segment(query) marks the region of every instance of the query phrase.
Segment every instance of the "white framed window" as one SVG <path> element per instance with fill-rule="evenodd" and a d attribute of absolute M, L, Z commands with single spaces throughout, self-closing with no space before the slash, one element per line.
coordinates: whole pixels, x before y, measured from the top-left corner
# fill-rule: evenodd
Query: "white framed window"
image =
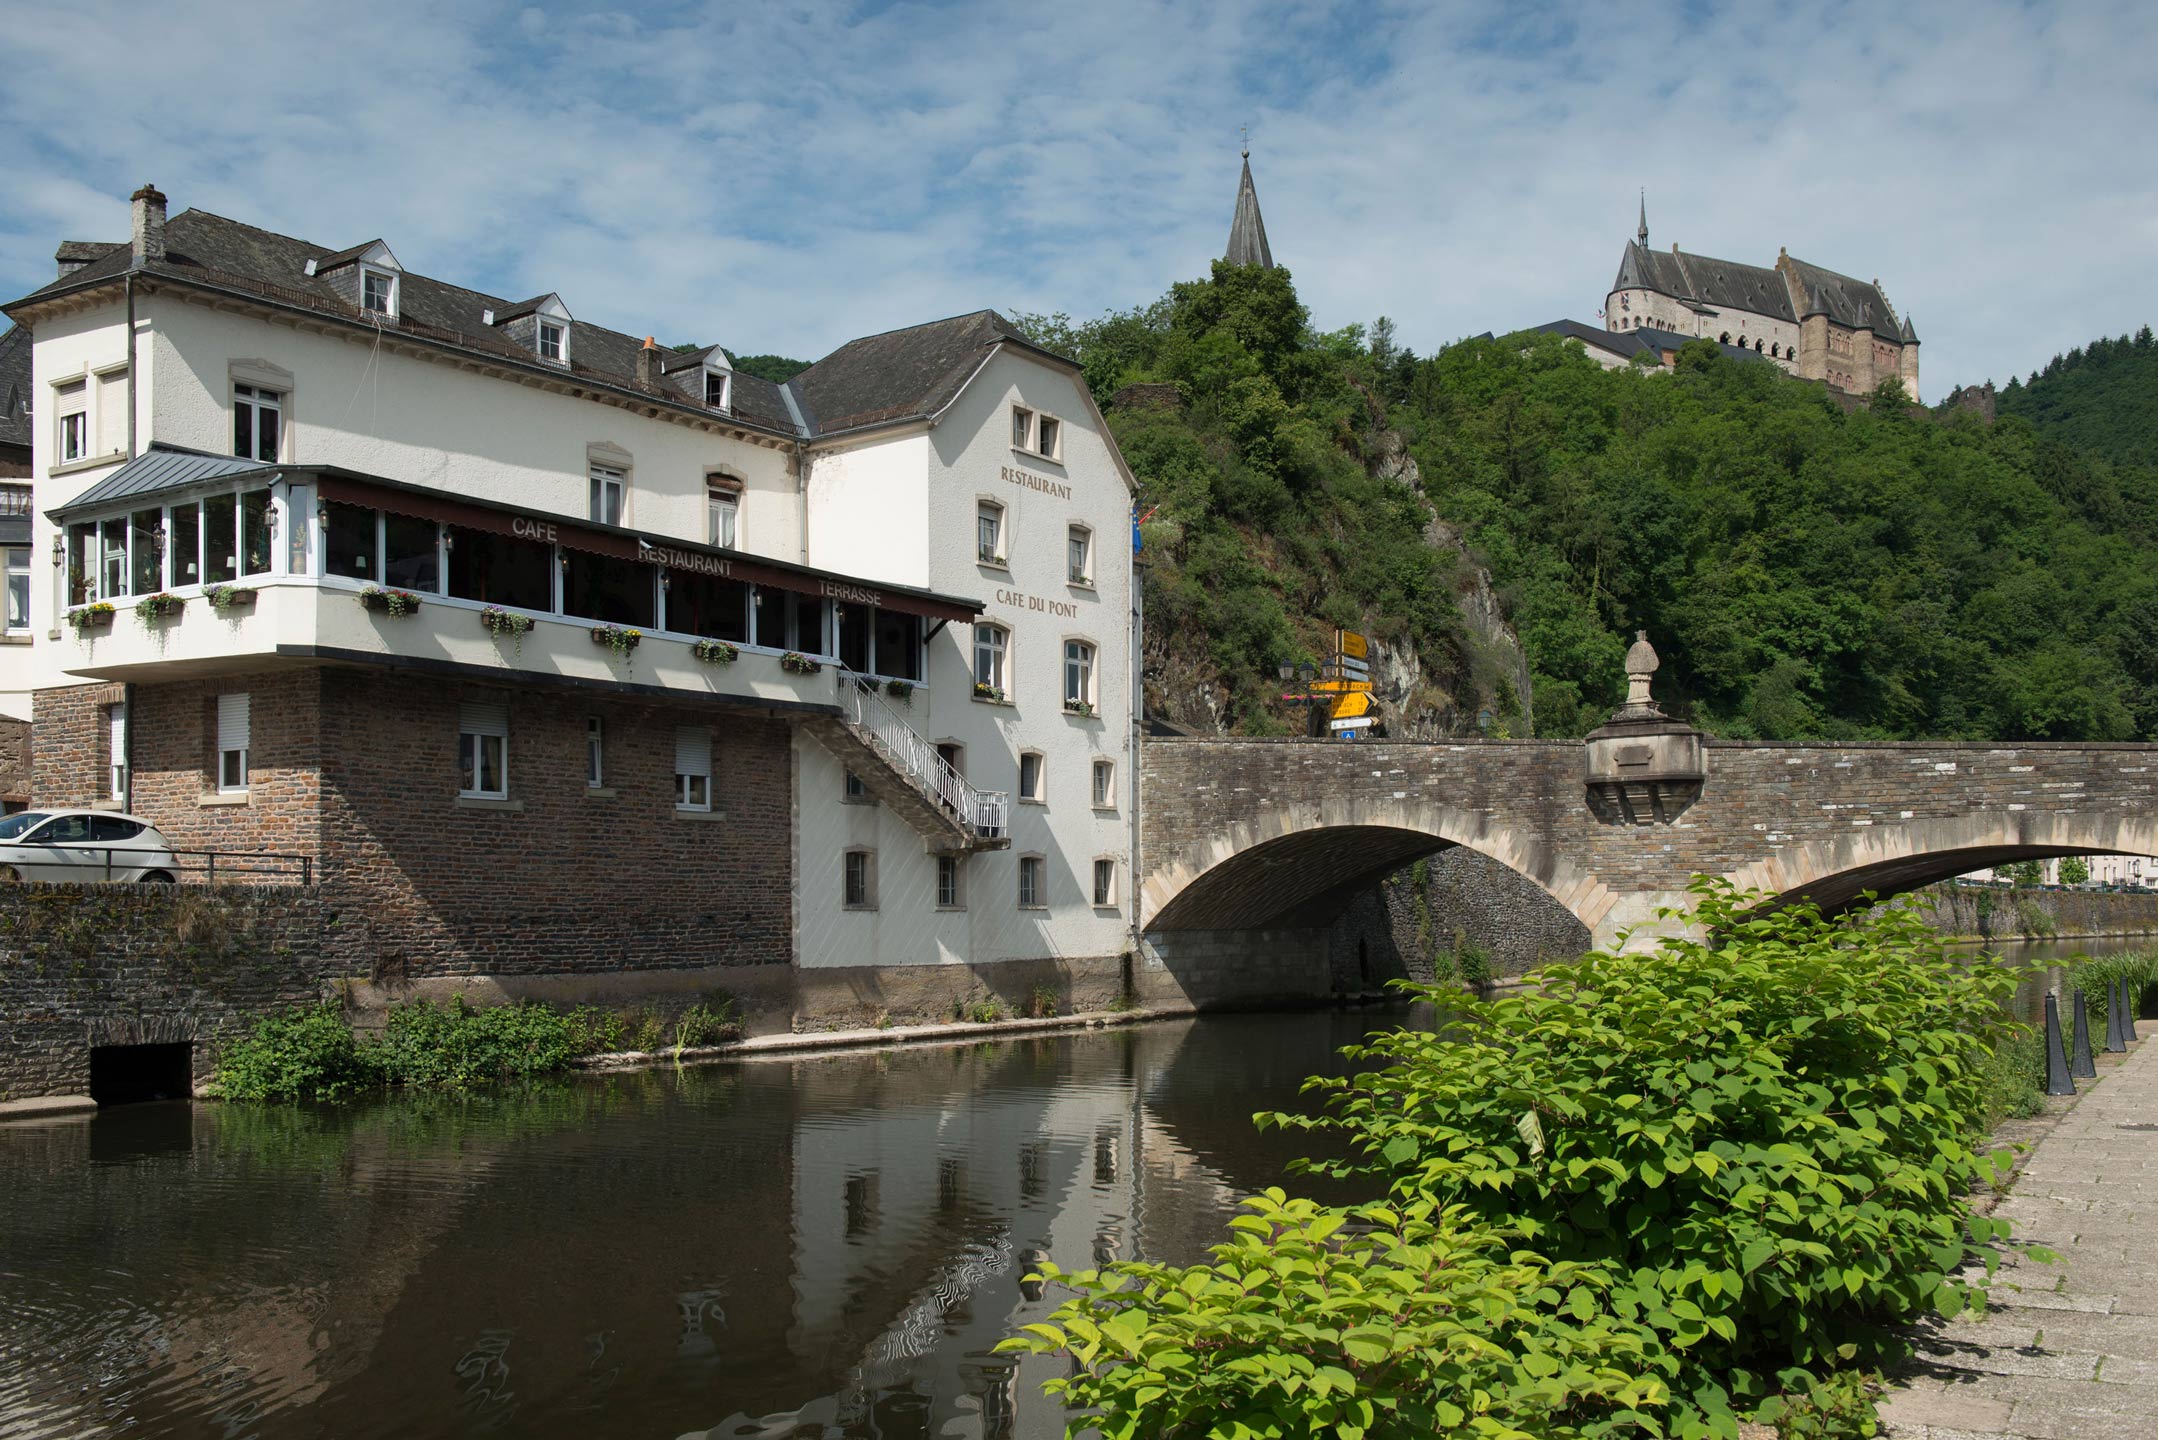
<path fill-rule="evenodd" d="M 55 402 L 59 463 L 66 464 L 88 458 L 90 442 L 87 381 L 77 380 L 55 387 Z"/>
<path fill-rule="evenodd" d="M 1090 642 L 1075 639 L 1064 642 L 1064 705 L 1067 710 L 1089 710 L 1093 707 L 1096 651 Z"/>
<path fill-rule="evenodd" d="M 361 296 L 363 310 L 387 318 L 394 318 L 397 314 L 397 277 L 394 272 L 371 268 L 363 268 Z"/>
<path fill-rule="evenodd" d="M 604 784 L 604 730 L 602 717 L 587 717 L 585 750 L 586 764 L 585 783 L 588 788 L 601 788 Z"/>
<path fill-rule="evenodd" d="M 937 858 L 936 887 L 936 908 L 944 910 L 964 909 L 962 856 L 941 853 Z"/>
<path fill-rule="evenodd" d="M 1007 694 L 1007 668 L 1009 632 L 1000 625 L 977 623 L 974 627 L 974 680 L 977 690 L 986 689 L 1000 699 Z"/>
<path fill-rule="evenodd" d="M 708 543 L 714 546 L 730 549 L 736 548 L 738 542 L 740 493 L 734 486 L 707 482 Z"/>
<path fill-rule="evenodd" d="M 686 726 L 677 728 L 675 765 L 676 809 L 703 812 L 711 810 L 711 731 L 705 726 Z"/>
<path fill-rule="evenodd" d="M 1004 506 L 992 501 L 984 500 L 979 502 L 977 516 L 977 556 L 980 564 L 1004 565 L 1006 557 L 1006 539 L 1004 529 Z"/>
<path fill-rule="evenodd" d="M 1017 873 L 1017 906 L 1022 909 L 1041 909 L 1047 906 L 1047 875 L 1045 858 L 1038 855 L 1025 855 L 1018 858 Z"/>
<path fill-rule="evenodd" d="M 1098 809 L 1116 809 L 1114 783 L 1114 761 L 1097 757 L 1092 764 L 1092 805 Z"/>
<path fill-rule="evenodd" d="M 537 322 L 537 347 L 540 358 L 554 364 L 566 364 L 568 355 L 568 330 L 564 323 L 542 317 Z"/>
<path fill-rule="evenodd" d="M 508 709 L 503 703 L 467 703 L 461 704 L 459 715 L 459 795 L 464 798 L 503 799 L 507 797 L 506 763 L 507 759 Z"/>
<path fill-rule="evenodd" d="M 590 517 L 594 522 L 620 526 L 623 522 L 626 487 L 626 471 L 615 467 L 592 462 L 589 466 L 590 492 Z"/>
<path fill-rule="evenodd" d="M 125 454 L 128 444 L 129 372 L 125 366 L 97 373 L 96 385 L 93 453 L 97 455 Z"/>
<path fill-rule="evenodd" d="M 16 546 L 5 549 L 6 598 L 5 603 L 5 631 L 10 634 L 28 633 L 30 626 L 29 610 L 30 600 L 30 551 L 28 547 Z"/>
<path fill-rule="evenodd" d="M 709 408 L 724 411 L 728 409 L 731 401 L 731 374 L 726 371 L 707 368 L 703 375 L 705 405 Z"/>
<path fill-rule="evenodd" d="M 284 396 L 280 392 L 248 384 L 235 383 L 233 387 L 234 451 L 235 456 L 275 463 L 280 456 Z"/>
<path fill-rule="evenodd" d="M 1012 448 L 1028 452 L 1032 449 L 1034 412 L 1024 407 L 1014 405 L 1012 409 Z"/>
<path fill-rule="evenodd" d="M 1097 907 L 1112 907 L 1118 904 L 1116 894 L 1117 860 L 1112 857 L 1098 857 L 1092 863 L 1092 904 Z"/>
<path fill-rule="evenodd" d="M 1018 785 L 1018 797 L 1021 801 L 1040 804 L 1046 801 L 1045 768 L 1045 757 L 1039 751 L 1023 751 L 1019 754 Z"/>
<path fill-rule="evenodd" d="M 856 848 L 844 852 L 842 870 L 842 899 L 844 908 L 856 910 L 876 909 L 876 870 L 874 849 Z"/>
<path fill-rule="evenodd" d="M 1069 584 L 1090 585 L 1093 581 L 1093 535 L 1090 529 L 1082 525 L 1071 525 L 1068 530 L 1067 555 Z"/>
<path fill-rule="evenodd" d="M 241 793 L 247 791 L 250 783 L 251 721 L 250 695 L 244 692 L 220 694 L 217 704 L 217 790 L 221 793 Z"/>
<path fill-rule="evenodd" d="M 128 793 L 128 720 L 126 703 L 109 706 L 109 751 L 108 756 L 109 794 L 116 801 L 125 801 Z"/>
<path fill-rule="evenodd" d="M 1015 405 L 1012 410 L 1013 448 L 1053 462 L 1060 458 L 1061 422 L 1053 416 Z"/>

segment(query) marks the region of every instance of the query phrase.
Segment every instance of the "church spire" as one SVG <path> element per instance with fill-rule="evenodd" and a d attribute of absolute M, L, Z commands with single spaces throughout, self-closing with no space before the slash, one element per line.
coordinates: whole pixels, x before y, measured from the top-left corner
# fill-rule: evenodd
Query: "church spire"
<path fill-rule="evenodd" d="M 1642 188 L 1640 202 L 1640 216 L 1637 234 L 1638 241 L 1645 249 L 1648 245 L 1649 233 L 1645 211 L 1645 187 Z"/>
<path fill-rule="evenodd" d="M 1273 268 L 1272 261 L 1249 163 L 1248 143 L 1242 150 L 1243 164 L 1232 227 L 1225 256 L 1225 263 Z"/>

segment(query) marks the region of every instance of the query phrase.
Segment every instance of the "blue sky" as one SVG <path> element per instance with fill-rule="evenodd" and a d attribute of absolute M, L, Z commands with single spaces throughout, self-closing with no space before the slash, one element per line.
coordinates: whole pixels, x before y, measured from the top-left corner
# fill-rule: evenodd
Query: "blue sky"
<path fill-rule="evenodd" d="M 584 7 L 477 3 L 56 5 L 0 0 L 11 61 L 0 76 L 0 288 L 14 296 L 48 280 L 59 239 L 125 237 L 127 192 L 149 179 L 173 199 L 338 248 L 380 235 L 410 268 L 513 297 L 558 290 L 578 316 L 636 333 L 814 358 L 848 337 L 985 306 L 1089 315 L 1149 300 L 1220 253 L 1233 201 L 1239 126 L 1248 125 L 1272 247 L 1324 328 L 1389 314 L 1414 348 L 1563 317 L 1594 321 L 1646 186 L 1653 242 L 1768 265 L 1779 249 L 1881 284 L 1920 330 L 1927 399 L 1956 382 L 2026 372 L 2068 345 L 2158 320 L 2158 171 L 2142 154 L 2158 124 L 2158 7 L 2127 3 L 1560 7 L 1101 0 L 1078 6 L 882 3 L 646 4 L 625 15 Z"/>

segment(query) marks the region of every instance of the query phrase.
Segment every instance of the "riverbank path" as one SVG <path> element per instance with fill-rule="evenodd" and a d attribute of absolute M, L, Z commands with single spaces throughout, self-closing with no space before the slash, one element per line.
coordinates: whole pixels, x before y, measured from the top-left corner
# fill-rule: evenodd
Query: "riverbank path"
<path fill-rule="evenodd" d="M 1886 1435 L 1895 1440 L 2148 1440 L 2158 1437 L 2158 1044 L 2139 1043 L 2126 1058 L 2101 1057 L 2100 1075 L 2066 1111 L 2051 1119 L 1995 1213 L 2013 1221 L 2016 1238 L 2058 1252 L 2059 1264 L 2011 1261 L 1996 1286 L 1986 1314 L 1931 1325 L 1882 1406 Z M 2141 1038 L 2158 1038 L 2158 1024 L 2142 1023 Z"/>

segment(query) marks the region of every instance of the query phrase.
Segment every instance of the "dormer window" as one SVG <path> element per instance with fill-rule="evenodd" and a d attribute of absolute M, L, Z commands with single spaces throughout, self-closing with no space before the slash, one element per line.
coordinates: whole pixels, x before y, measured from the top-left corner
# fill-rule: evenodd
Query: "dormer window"
<path fill-rule="evenodd" d="M 728 409 L 731 398 L 731 372 L 707 368 L 704 373 L 704 403 L 709 408 L 724 411 Z"/>
<path fill-rule="evenodd" d="M 538 350 L 541 358 L 554 363 L 563 363 L 566 358 L 566 332 L 562 325 L 541 319 L 538 325 Z"/>
<path fill-rule="evenodd" d="M 366 267 L 362 272 L 362 309 L 385 318 L 395 318 L 397 314 L 397 276 L 392 272 Z"/>

